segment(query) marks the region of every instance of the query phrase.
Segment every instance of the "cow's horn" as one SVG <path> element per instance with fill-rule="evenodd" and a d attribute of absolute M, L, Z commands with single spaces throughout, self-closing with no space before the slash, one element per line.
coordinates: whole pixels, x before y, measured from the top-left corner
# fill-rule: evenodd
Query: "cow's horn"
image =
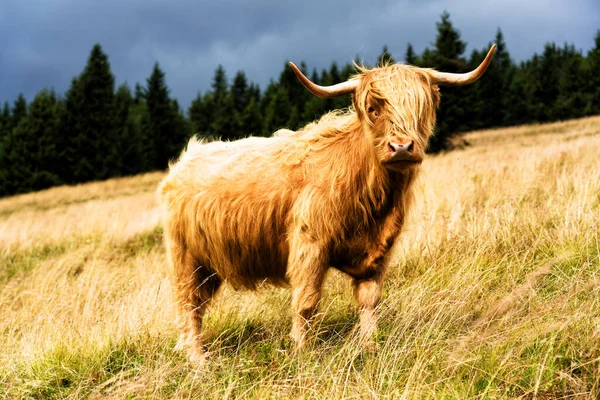
<path fill-rule="evenodd" d="M 329 98 L 341 96 L 347 94 L 353 93 L 358 85 L 358 80 L 348 80 L 348 81 L 329 86 L 321 86 L 314 83 L 303 74 L 294 63 L 290 62 L 290 66 L 302 84 L 314 95 L 323 98 Z"/>
<path fill-rule="evenodd" d="M 438 85 L 459 86 L 470 84 L 474 82 L 480 78 L 489 66 L 495 50 L 496 46 L 494 43 L 489 51 L 486 57 L 476 69 L 467 73 L 451 73 L 435 71 L 432 71 L 432 76 Z"/>

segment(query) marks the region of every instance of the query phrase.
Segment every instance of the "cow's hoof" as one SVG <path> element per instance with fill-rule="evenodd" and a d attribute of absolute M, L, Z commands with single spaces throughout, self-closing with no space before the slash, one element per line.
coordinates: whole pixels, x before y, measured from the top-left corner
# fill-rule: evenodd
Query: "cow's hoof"
<path fill-rule="evenodd" d="M 205 366 L 208 360 L 208 356 L 207 353 L 203 350 L 193 349 L 191 349 L 188 354 L 188 358 L 190 362 L 191 363 L 196 366 L 200 367 Z"/>

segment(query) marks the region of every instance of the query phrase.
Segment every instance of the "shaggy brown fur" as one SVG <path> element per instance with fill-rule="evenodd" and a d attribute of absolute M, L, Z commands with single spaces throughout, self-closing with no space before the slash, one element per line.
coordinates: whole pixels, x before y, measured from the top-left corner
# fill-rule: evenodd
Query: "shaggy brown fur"
<path fill-rule="evenodd" d="M 429 70 L 403 65 L 389 65 L 370 70 L 364 69 L 355 77 L 360 83 L 353 96 L 353 105 L 349 110 L 333 112 L 295 132 L 283 129 L 270 138 L 251 137 L 233 142 L 206 142 L 193 138 L 160 186 L 159 192 L 165 211 L 165 239 L 183 331 L 179 345 L 189 345 L 191 360 L 204 360 L 201 336 L 202 318 L 209 302 L 225 280 L 238 289 L 254 289 L 262 282 L 292 286 L 293 326 L 291 335 L 299 348 L 303 346 L 306 332 L 317 309 L 324 277 L 329 266 L 343 271 L 354 280 L 355 297 L 359 307 L 361 333 L 368 342 L 376 328 L 375 308 L 379 302 L 388 252 L 400 232 L 413 197 L 411 188 L 434 125 L 439 97 L 438 87 L 432 83 Z M 389 164 L 390 142 L 407 143 L 413 141 L 417 162 Z"/>

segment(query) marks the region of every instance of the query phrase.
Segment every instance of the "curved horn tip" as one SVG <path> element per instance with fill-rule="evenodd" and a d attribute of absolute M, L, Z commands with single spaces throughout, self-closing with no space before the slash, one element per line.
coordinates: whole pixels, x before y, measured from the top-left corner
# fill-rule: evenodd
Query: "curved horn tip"
<path fill-rule="evenodd" d="M 492 45 L 485 58 L 478 68 L 483 68 L 483 71 L 482 69 L 481 74 L 483 74 L 487 68 L 495 52 L 496 46 L 496 44 L 492 44 Z"/>
<path fill-rule="evenodd" d="M 495 45 L 497 44 L 492 44 L 482 63 L 485 63 L 489 61 L 493 56 L 495 52 L 497 46 Z"/>
<path fill-rule="evenodd" d="M 461 86 L 473 83 L 479 79 L 485 72 L 490 64 L 497 45 L 493 44 L 484 59 L 479 66 L 470 72 L 464 73 L 450 73 L 435 71 L 432 72 L 432 76 L 437 83 L 441 85 L 456 86 Z"/>
<path fill-rule="evenodd" d="M 289 65 L 296 75 L 298 75 L 298 73 L 301 73 L 300 69 L 292 62 L 290 60 Z"/>

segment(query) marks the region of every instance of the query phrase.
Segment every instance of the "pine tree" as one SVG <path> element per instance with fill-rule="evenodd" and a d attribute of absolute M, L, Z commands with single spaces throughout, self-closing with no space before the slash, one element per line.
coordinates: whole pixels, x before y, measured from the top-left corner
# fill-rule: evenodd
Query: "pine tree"
<path fill-rule="evenodd" d="M 248 85 L 245 73 L 242 71 L 238 71 L 235 76 L 231 87 L 231 91 L 233 100 L 233 105 L 236 112 L 241 113 L 245 108 L 247 104 L 248 98 Z"/>
<path fill-rule="evenodd" d="M 39 190 L 62 183 L 55 169 L 59 162 L 59 157 L 57 145 L 57 134 L 59 127 L 59 121 L 57 113 L 57 101 L 54 92 L 45 89 L 36 95 L 29 107 L 29 112 L 27 118 L 22 118 L 14 130 L 10 138 L 5 138 L 6 142 L 0 155 L 2 162 L 2 186 L 1 190 L 2 194 L 24 193 L 34 190 Z"/>
<path fill-rule="evenodd" d="M 558 84 L 558 97 L 556 103 L 554 119 L 558 118 L 562 120 L 581 117 L 585 115 L 587 102 L 586 94 L 582 88 L 585 88 L 586 80 L 584 69 L 584 56 L 571 45 L 569 46 L 565 45 L 562 51 L 563 64 L 560 73 Z"/>
<path fill-rule="evenodd" d="M 139 104 L 145 101 L 146 93 L 145 95 L 144 88 L 139 84 L 141 83 L 136 83 L 135 87 L 134 96 L 134 104 L 138 105 Z"/>
<path fill-rule="evenodd" d="M 243 126 L 246 136 L 259 136 L 264 135 L 263 126 L 262 128 L 263 121 L 263 117 L 260 111 L 258 102 L 255 97 L 250 97 L 249 102 L 241 115 L 241 125 Z"/>
<path fill-rule="evenodd" d="M 382 52 L 378 57 L 377 65 L 380 66 L 390 65 L 395 63 L 395 60 L 391 54 L 389 53 L 387 45 L 384 45 L 383 48 Z"/>
<path fill-rule="evenodd" d="M 128 86 L 124 84 L 117 89 L 115 96 L 115 114 L 117 122 L 118 136 L 118 140 L 115 144 L 119 151 L 119 157 L 117 161 L 117 168 L 121 175 L 132 175 L 144 171 L 143 149 L 144 150 L 140 124 L 136 123 L 135 108 L 134 99 Z"/>
<path fill-rule="evenodd" d="M 504 38 L 503 34 L 500 28 L 498 28 L 495 39 L 495 43 L 497 46 L 496 53 L 493 58 L 497 59 L 495 64 L 499 67 L 502 78 L 502 86 L 501 93 L 490 94 L 500 98 L 499 106 L 502 111 L 502 121 L 498 122 L 498 126 L 503 126 L 510 125 L 509 111 L 513 100 L 509 99 L 511 90 L 517 67 L 510 57 Z"/>
<path fill-rule="evenodd" d="M 14 129 L 0 139 L 0 197 L 8 196 L 17 192 L 17 188 L 20 186 L 14 178 L 15 173 L 15 165 L 12 164 L 12 157 L 11 153 L 15 150 Z M 17 164 L 16 167 L 20 167 L 20 164 Z"/>
<path fill-rule="evenodd" d="M 249 135 L 244 126 L 243 116 L 249 100 L 247 79 L 245 75 L 242 71 L 238 71 L 231 86 L 231 94 L 234 112 L 233 116 L 234 120 L 231 136 L 234 139 L 242 138 Z"/>
<path fill-rule="evenodd" d="M 251 83 L 247 91 L 247 103 L 248 105 L 251 100 L 254 100 L 257 104 L 260 102 L 261 98 L 260 88 L 256 85 L 253 83 Z"/>
<path fill-rule="evenodd" d="M 493 85 L 482 84 L 479 80 L 473 84 L 463 87 L 462 93 L 464 102 L 466 119 L 463 121 L 462 130 L 483 129 L 487 120 L 486 112 L 489 108 L 489 90 Z M 474 49 L 472 52 L 468 62 L 469 70 L 477 67 L 484 59 L 486 54 L 485 50 L 481 51 Z M 491 64 L 486 73 L 487 74 L 491 68 Z"/>
<path fill-rule="evenodd" d="M 342 69 L 340 75 L 341 81 L 346 81 L 352 77 L 356 72 L 356 70 L 353 64 L 349 63 L 347 63 Z M 357 61 L 356 60 L 357 65 L 359 65 Z"/>
<path fill-rule="evenodd" d="M 300 125 L 304 125 L 313 121 L 321 117 L 326 112 L 332 109 L 333 105 L 333 99 L 325 99 L 311 94 L 303 88 L 308 94 L 308 101 L 304 104 L 304 109 L 300 116 Z M 332 84 L 331 78 L 328 72 L 324 69 L 322 70 L 320 76 L 315 68 L 311 75 L 311 81 L 320 85 L 327 86 Z"/>
<path fill-rule="evenodd" d="M 23 119 L 27 117 L 28 108 L 26 99 L 22 93 L 20 93 L 14 103 L 11 115 L 11 124 L 14 129 L 21 121 Z"/>
<path fill-rule="evenodd" d="M 288 94 L 285 88 L 279 85 L 275 93 L 271 98 L 271 101 L 267 108 L 264 125 L 267 131 L 271 134 L 277 130 L 283 128 L 291 129 L 287 124 L 292 111 L 292 104 L 290 103 Z"/>
<path fill-rule="evenodd" d="M 310 104 L 313 108 L 314 114 L 314 119 L 320 118 L 322 115 L 331 110 L 335 107 L 336 98 L 323 99 L 316 96 L 311 95 L 312 99 L 311 98 Z M 332 64 L 329 71 L 323 68 L 319 80 L 321 85 L 328 86 L 337 83 L 336 79 L 338 79 L 337 70 L 337 65 L 335 65 L 335 69 Z M 330 72 L 332 70 L 336 72 L 336 76 L 332 76 Z"/>
<path fill-rule="evenodd" d="M 437 66 L 438 60 L 437 56 L 435 51 L 430 49 L 426 47 L 423 52 L 421 56 L 417 58 L 417 64 L 414 64 L 418 66 L 429 67 L 434 67 L 437 69 L 442 69 Z M 420 61 L 419 65 L 418 61 Z"/>
<path fill-rule="evenodd" d="M 3 105 L 2 110 L 0 114 L 0 118 L 1 118 L 4 124 L 6 124 L 10 123 L 11 114 L 10 110 L 10 106 L 8 102 L 9 101 L 5 101 Z"/>
<path fill-rule="evenodd" d="M 154 169 L 153 165 L 155 158 L 155 145 L 151 133 L 146 129 L 149 125 L 149 117 L 148 108 L 145 97 L 144 88 L 138 83 L 136 83 L 132 100 L 128 111 L 127 122 L 130 125 L 126 128 L 132 130 L 132 135 L 139 138 L 140 146 L 140 155 L 138 172 L 146 172 Z M 123 111 L 119 109 L 119 102 L 125 99 L 124 93 L 118 94 L 118 91 L 115 99 L 117 104 L 116 109 L 117 117 Z M 123 173 L 128 174 L 128 168 L 125 163 Z M 123 96 L 119 101 L 118 96 Z M 121 133 L 125 135 L 126 131 Z"/>
<path fill-rule="evenodd" d="M 586 115 L 596 114 L 600 114 L 600 28 L 596 33 L 594 39 L 595 43 L 595 47 L 590 50 L 586 58 L 586 71 L 585 75 L 587 84 L 584 86 L 587 97 L 587 102 L 585 111 Z"/>
<path fill-rule="evenodd" d="M 336 62 L 334 61 L 333 61 L 328 72 L 329 80 L 330 80 L 330 84 L 336 84 L 341 82 L 341 79 L 338 66 Z"/>
<path fill-rule="evenodd" d="M 155 62 L 151 75 L 147 80 L 146 95 L 146 100 L 148 108 L 148 136 L 152 138 L 154 158 L 151 164 L 154 169 L 161 169 L 166 167 L 169 157 L 167 148 L 167 144 L 171 138 L 171 127 L 169 123 L 173 118 L 171 104 L 167 87 L 165 81 L 165 74 Z"/>
<path fill-rule="evenodd" d="M 175 113 L 174 126 L 173 124 L 174 130 L 181 139 L 183 143 L 176 150 L 176 155 L 174 156 L 179 156 L 184 146 L 192 135 L 192 125 L 190 120 L 185 117 L 183 109 L 179 105 L 177 99 L 173 99 L 172 102 L 173 109 Z"/>
<path fill-rule="evenodd" d="M 341 109 L 347 107 L 351 104 L 351 96 L 339 96 L 341 97 L 336 97 L 325 102 L 328 111 L 336 109 Z M 328 73 L 329 79 L 330 84 L 335 84 L 339 83 L 343 81 L 340 71 L 336 62 L 334 61 L 331 66 Z M 308 91 L 302 88 L 306 94 L 309 94 Z"/>
<path fill-rule="evenodd" d="M 260 111 L 263 118 L 262 129 L 262 136 L 268 137 L 272 135 L 273 132 L 270 130 L 270 126 L 266 122 L 266 115 L 271 112 L 270 108 L 273 103 L 273 99 L 276 95 L 279 89 L 279 84 L 271 79 L 264 92 L 261 98 L 259 106 Z"/>
<path fill-rule="evenodd" d="M 510 75 L 508 87 L 503 97 L 505 116 L 504 125 L 517 125 L 526 123 L 532 120 L 530 96 L 528 92 L 528 81 L 525 63 L 521 63 L 520 66 L 512 68 L 509 72 Z"/>
<path fill-rule="evenodd" d="M 545 120 L 546 109 L 543 98 L 542 77 L 541 79 L 542 70 L 541 63 L 542 57 L 535 53 L 531 60 L 529 60 L 522 64 L 522 75 L 524 79 L 524 83 L 523 83 L 526 102 L 525 106 L 528 114 L 525 118 L 524 123 L 536 122 L 540 122 Z"/>
<path fill-rule="evenodd" d="M 234 106 L 232 93 L 228 89 L 227 77 L 223 67 L 220 64 L 215 71 L 212 83 L 212 90 L 211 101 L 206 104 L 210 118 L 209 132 L 211 136 L 218 137 L 224 140 L 232 140 L 236 139 L 236 126 L 234 117 Z"/>
<path fill-rule="evenodd" d="M 155 169 L 163 169 L 167 167 L 169 161 L 176 158 L 182 150 L 189 135 L 177 105 L 169 97 L 169 91 L 166 85 L 165 79 L 165 75 L 157 63 L 155 63 L 151 75 L 147 80 L 146 96 L 147 112 L 143 119 L 142 128 L 143 135 L 152 142 L 153 148 L 147 155 L 151 161 L 149 164 Z"/>
<path fill-rule="evenodd" d="M 137 106 L 136 110 L 140 129 L 140 135 L 143 141 L 142 144 L 142 171 L 146 172 L 157 169 L 158 162 L 157 147 L 154 128 L 148 104 L 144 101 L 141 106 Z"/>
<path fill-rule="evenodd" d="M 313 121 L 320 116 L 326 111 L 327 107 L 325 99 L 320 98 L 311 94 L 298 82 L 297 85 L 302 94 L 304 100 L 302 106 L 303 107 L 298 107 L 299 119 L 298 126 L 300 127 L 305 125 L 308 123 Z M 331 84 L 329 81 L 325 82 L 322 81 L 316 68 L 313 68 L 309 79 L 316 84 L 325 85 Z M 326 71 L 322 71 L 323 76 L 327 75 Z"/>
<path fill-rule="evenodd" d="M 504 99 L 510 86 L 510 70 L 512 65 L 503 36 L 502 31 L 498 28 L 495 38 L 496 50 L 491 62 L 483 78 L 465 88 L 473 101 L 476 105 L 474 109 L 468 107 L 467 113 L 472 115 L 474 123 L 466 127 L 469 129 L 477 129 L 498 126 L 502 126 L 506 119 L 506 112 Z M 471 60 L 469 69 L 476 68 L 485 57 L 492 44 L 490 42 L 487 48 L 478 53 L 478 57 Z"/>
<path fill-rule="evenodd" d="M 59 145 L 61 152 L 61 157 L 64 161 L 60 168 L 59 175 L 62 180 L 67 183 L 76 183 L 81 182 L 80 178 L 75 174 L 75 164 L 88 163 L 89 161 L 79 153 L 80 145 L 75 145 L 75 139 L 84 129 L 85 122 L 83 117 L 84 103 L 84 95 L 81 87 L 79 78 L 73 78 L 69 90 L 67 91 L 64 103 L 64 109 L 60 116 Z M 86 169 L 92 168 L 89 164 Z"/>
<path fill-rule="evenodd" d="M 10 109 L 9 103 L 5 102 L 1 112 L 0 113 L 0 197 L 4 194 L 8 193 L 4 193 L 8 178 L 7 173 L 8 171 L 3 170 L 3 168 L 8 168 L 8 164 L 7 160 L 3 160 L 3 157 L 6 157 L 4 146 L 9 146 L 10 136 L 12 136 L 12 127 Z"/>
<path fill-rule="evenodd" d="M 228 89 L 228 85 L 227 80 L 226 73 L 222 65 L 218 65 L 214 75 L 213 80 L 211 84 L 213 95 L 217 102 L 221 101 L 227 95 Z"/>
<path fill-rule="evenodd" d="M 9 102 L 5 102 L 1 112 L 0 113 L 0 147 L 2 142 L 2 138 L 7 137 L 12 130 L 12 125 Z"/>
<path fill-rule="evenodd" d="M 435 44 L 436 54 L 440 63 L 439 67 L 450 72 L 457 72 L 463 68 L 464 62 L 461 58 L 466 48 L 466 43 L 461 40 L 460 32 L 453 26 L 450 20 L 450 14 L 446 11 L 444 11 L 441 16 L 441 21 L 436 24 L 438 35 L 437 33 Z"/>
<path fill-rule="evenodd" d="M 446 148 L 449 144 L 449 138 L 459 132 L 465 124 L 464 119 L 464 113 L 465 94 L 463 88 L 444 87 L 440 105 L 438 111 L 438 122 L 436 135 L 430 140 L 429 151 L 436 152 Z M 466 47 L 466 43 L 461 40 L 459 31 L 455 29 L 451 22 L 449 13 L 445 11 L 441 16 L 441 22 L 435 23 L 438 31 L 435 43 L 435 51 L 430 55 L 433 59 L 435 67 L 443 71 L 456 73 L 464 72 L 466 68 L 465 61 L 462 57 Z M 423 58 L 424 62 L 428 61 L 429 55 L 424 53 Z"/>
<path fill-rule="evenodd" d="M 262 119 L 263 117 L 260 113 L 260 106 L 262 99 L 262 95 L 259 87 L 257 84 L 251 83 L 247 94 L 248 99 L 247 102 L 247 106 L 244 112 L 245 116 L 245 131 L 255 135 L 260 136 L 262 132 Z"/>
<path fill-rule="evenodd" d="M 188 110 L 188 112 L 192 126 L 193 134 L 206 138 L 211 136 L 210 127 L 211 116 L 210 113 L 210 107 L 213 102 L 212 95 L 209 91 L 203 97 L 199 91 L 196 98 L 192 100 L 192 102 Z"/>
<path fill-rule="evenodd" d="M 317 84 L 322 84 L 321 80 L 320 79 L 319 75 L 316 68 L 313 68 L 311 75 L 311 81 Z"/>
<path fill-rule="evenodd" d="M 559 92 L 558 84 L 560 76 L 560 70 L 562 66 L 562 59 L 560 51 L 554 43 L 550 43 L 545 46 L 543 55 L 540 60 L 539 73 L 537 77 L 539 84 L 538 90 L 534 99 L 537 103 L 543 105 L 537 114 L 538 120 L 542 122 L 548 122 L 554 120 L 556 116 L 556 102 L 558 98 Z"/>
<path fill-rule="evenodd" d="M 304 108 L 311 95 L 298 80 L 295 74 L 287 62 L 286 61 L 282 72 L 279 77 L 278 85 L 284 89 L 287 94 L 290 105 L 296 109 L 298 119 L 295 116 L 292 121 L 295 125 L 299 125 L 299 116 L 304 110 Z M 300 70 L 305 74 L 307 73 L 307 67 L 304 61 L 302 61 L 299 66 Z"/>
<path fill-rule="evenodd" d="M 67 95 L 66 120 L 65 126 L 71 133 L 70 142 L 69 167 L 72 171 L 72 181 L 81 182 L 98 179 L 104 179 L 120 174 L 116 169 L 119 149 L 115 145 L 118 134 L 114 109 L 114 81 L 107 55 L 102 50 L 100 44 L 94 44 L 83 72 L 72 85 Z"/>
<path fill-rule="evenodd" d="M 288 118 L 284 125 L 285 128 L 293 130 L 297 130 L 300 126 L 299 127 L 300 121 L 300 116 L 297 107 L 294 105 L 292 105 L 289 113 Z"/>
<path fill-rule="evenodd" d="M 408 43 L 404 59 L 406 64 L 413 65 L 417 65 L 417 56 L 411 43 Z"/>

